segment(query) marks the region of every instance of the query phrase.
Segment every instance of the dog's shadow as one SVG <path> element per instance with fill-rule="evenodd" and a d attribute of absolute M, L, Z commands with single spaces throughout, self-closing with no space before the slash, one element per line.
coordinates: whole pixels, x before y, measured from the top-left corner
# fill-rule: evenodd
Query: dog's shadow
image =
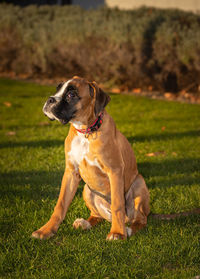
<path fill-rule="evenodd" d="M 2 198 L 5 197 L 5 198 L 14 199 L 17 197 L 25 199 L 26 202 L 31 200 L 38 201 L 42 199 L 47 199 L 52 200 L 57 199 L 60 189 L 61 182 L 64 171 L 64 168 L 63 171 L 11 171 L 7 173 L 0 173 L 0 194 Z M 77 195 L 81 196 L 82 191 L 84 183 L 81 181 L 77 190 Z"/>
<path fill-rule="evenodd" d="M 185 137 L 200 137 L 200 130 L 189 130 L 191 131 L 179 132 L 174 133 L 164 132 L 159 134 L 145 135 L 147 134 L 143 135 L 141 134 L 129 137 L 127 137 L 128 140 L 131 144 L 135 142 L 135 143 L 139 142 L 143 142 L 148 141 L 146 142 L 153 141 L 168 140 L 181 139 Z"/>
<path fill-rule="evenodd" d="M 21 198 L 25 198 L 27 200 L 38 200 L 47 198 L 54 199 L 58 196 L 61 182 L 64 170 L 65 169 L 58 171 L 39 171 L 35 170 L 31 171 L 11 171 L 6 173 L 0 172 L 0 193 L 1 197 L 11 197 L 16 198 L 17 196 Z M 148 187 L 150 188 L 162 187 L 166 188 L 176 184 L 176 179 L 179 185 L 189 185 L 196 184 L 200 183 L 200 176 L 192 176 L 193 172 L 197 171 L 197 168 L 200 164 L 200 159 L 186 158 L 178 159 L 168 159 L 157 162 L 144 162 L 138 163 L 138 167 L 139 171 L 147 181 L 151 176 L 151 182 L 153 177 L 159 176 L 160 177 L 165 177 L 165 181 L 161 185 L 157 185 L 152 182 L 148 183 Z M 84 184 L 81 180 L 76 195 L 81 196 Z M 174 178 L 172 174 L 184 174 L 181 178 Z"/>

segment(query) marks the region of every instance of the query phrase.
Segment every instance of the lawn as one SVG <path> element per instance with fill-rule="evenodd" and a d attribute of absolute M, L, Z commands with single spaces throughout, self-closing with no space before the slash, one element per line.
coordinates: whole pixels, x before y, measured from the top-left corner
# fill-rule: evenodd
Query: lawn
<path fill-rule="evenodd" d="M 82 199 L 82 189 L 85 184 L 81 183 L 65 219 L 56 236 L 46 241 L 42 241 L 30 238 L 31 233 L 45 223 L 51 215 L 57 199 L 64 167 L 64 150 L 63 143 L 68 131 L 69 126 L 63 126 L 57 122 L 51 122 L 42 114 L 42 108 L 47 96 L 55 92 L 55 87 L 37 85 L 29 83 L 0 79 L 0 177 L 1 207 L 0 212 L 1 228 L 1 237 L 0 278 L 126 278 L 191 279 L 200 274 L 200 216 L 193 214 L 189 216 L 182 216 L 173 220 L 159 220 L 150 215 L 147 227 L 126 241 L 107 242 L 105 239 L 111 225 L 106 221 L 89 231 L 73 230 L 72 225 L 74 220 L 79 217 L 87 218 L 89 213 Z M 135 97 L 127 95 L 111 95 L 112 100 L 106 109 L 113 117 L 118 127 L 126 136 L 134 149 L 138 164 L 139 171 L 144 177 L 150 190 L 151 200 L 151 213 L 164 214 L 189 211 L 200 206 L 200 106 Z"/>

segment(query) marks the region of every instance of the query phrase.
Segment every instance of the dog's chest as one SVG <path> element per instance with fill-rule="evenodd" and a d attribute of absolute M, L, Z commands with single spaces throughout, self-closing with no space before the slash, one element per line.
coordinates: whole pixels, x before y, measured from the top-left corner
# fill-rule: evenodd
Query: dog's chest
<path fill-rule="evenodd" d="M 85 137 L 84 133 L 82 136 L 82 134 L 75 137 L 74 138 L 71 143 L 71 149 L 68 154 L 69 158 L 69 159 L 73 165 L 77 168 L 79 168 L 80 165 L 83 160 L 85 159 L 87 163 L 91 165 L 91 166 L 95 166 L 100 168 L 100 165 L 99 165 L 97 160 L 96 159 L 92 160 L 89 159 L 87 155 L 89 154 L 89 140 Z"/>

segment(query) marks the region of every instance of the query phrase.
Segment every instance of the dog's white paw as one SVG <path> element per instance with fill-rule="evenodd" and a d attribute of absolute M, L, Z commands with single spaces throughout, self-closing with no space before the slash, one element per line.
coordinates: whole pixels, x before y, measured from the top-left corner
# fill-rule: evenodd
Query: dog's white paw
<path fill-rule="evenodd" d="M 127 237 L 130 237 L 132 234 L 132 229 L 130 227 L 126 227 L 127 235 Z"/>
<path fill-rule="evenodd" d="M 75 220 L 73 224 L 73 226 L 75 229 L 82 228 L 84 230 L 90 229 L 92 227 L 90 223 L 86 220 L 82 218 L 79 218 Z"/>
<path fill-rule="evenodd" d="M 114 233 L 110 232 L 107 236 L 106 240 L 121 240 L 126 239 L 126 236 L 118 233 Z"/>
<path fill-rule="evenodd" d="M 51 231 L 47 232 L 44 232 L 40 230 L 33 232 L 31 236 L 33 238 L 40 239 L 42 240 L 47 239 L 53 236 L 55 234 Z"/>

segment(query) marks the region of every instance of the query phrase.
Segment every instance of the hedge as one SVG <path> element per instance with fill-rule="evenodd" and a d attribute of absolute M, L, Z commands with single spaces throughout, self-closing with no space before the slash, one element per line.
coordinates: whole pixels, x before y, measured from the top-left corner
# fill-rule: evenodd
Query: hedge
<path fill-rule="evenodd" d="M 185 89 L 198 92 L 200 81 L 200 16 L 192 13 L 175 10 L 166 10 L 150 8 L 141 8 L 136 10 L 122 11 L 115 9 L 104 8 L 86 11 L 77 6 L 35 6 L 21 7 L 5 4 L 0 4 L 0 73 L 5 73 L 13 72 L 17 75 L 25 75 L 29 77 L 51 78 L 60 77 L 68 78 L 74 75 L 80 75 L 98 82 L 121 86 L 129 89 L 138 87 L 146 89 L 150 86 L 156 90 L 176 92 Z"/>

